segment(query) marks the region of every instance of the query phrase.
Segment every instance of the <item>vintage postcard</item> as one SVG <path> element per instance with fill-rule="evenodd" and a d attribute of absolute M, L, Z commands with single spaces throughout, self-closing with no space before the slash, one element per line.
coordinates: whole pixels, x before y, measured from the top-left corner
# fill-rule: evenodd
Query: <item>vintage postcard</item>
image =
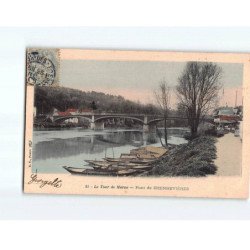
<path fill-rule="evenodd" d="M 32 193 L 102 195 L 157 196 L 229 198 L 247 198 L 249 189 L 250 145 L 250 91 L 250 54 L 224 53 L 197 53 L 153 51 L 128 51 L 28 48 L 26 58 L 26 110 L 24 172 L 24 192 Z"/>

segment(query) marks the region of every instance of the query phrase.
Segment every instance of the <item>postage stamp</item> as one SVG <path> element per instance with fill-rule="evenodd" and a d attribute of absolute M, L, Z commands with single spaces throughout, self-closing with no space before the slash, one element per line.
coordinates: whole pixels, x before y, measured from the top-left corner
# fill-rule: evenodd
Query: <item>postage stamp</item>
<path fill-rule="evenodd" d="M 59 50 L 55 49 L 28 49 L 27 52 L 27 84 L 34 85 L 47 86 L 58 85 L 59 81 Z"/>
<path fill-rule="evenodd" d="M 233 53 L 206 53 L 134 51 L 85 50 L 70 49 L 27 49 L 25 156 L 24 175 L 24 192 L 35 193 L 105 195 L 160 196 L 228 198 L 248 198 L 250 158 L 249 152 L 250 140 L 249 108 L 250 104 L 249 84 L 250 80 L 250 55 Z"/>

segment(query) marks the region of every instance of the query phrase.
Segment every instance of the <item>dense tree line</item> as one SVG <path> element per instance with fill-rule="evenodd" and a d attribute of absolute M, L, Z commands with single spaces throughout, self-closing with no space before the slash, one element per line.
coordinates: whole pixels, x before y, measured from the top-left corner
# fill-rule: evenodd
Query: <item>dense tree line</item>
<path fill-rule="evenodd" d="M 93 91 L 91 92 L 87 92 L 79 90 L 62 87 L 57 87 L 35 86 L 35 105 L 37 109 L 37 114 L 47 114 L 53 112 L 54 107 L 60 111 L 64 111 L 69 108 L 86 109 L 91 109 L 97 112 L 99 111 L 119 113 L 136 113 L 155 114 L 159 114 L 159 109 L 150 103 L 146 105 L 128 100 L 121 96 L 116 96 Z"/>

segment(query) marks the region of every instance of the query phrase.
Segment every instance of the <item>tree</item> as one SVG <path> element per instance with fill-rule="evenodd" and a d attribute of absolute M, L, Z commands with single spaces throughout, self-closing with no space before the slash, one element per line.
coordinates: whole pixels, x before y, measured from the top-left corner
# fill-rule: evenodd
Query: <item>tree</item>
<path fill-rule="evenodd" d="M 213 108 L 216 102 L 218 97 L 218 93 L 221 87 L 220 80 L 221 75 L 222 71 L 220 67 L 215 63 L 193 62 L 188 62 L 184 70 L 178 80 L 178 84 L 176 89 L 180 107 L 182 107 L 186 115 L 191 131 L 191 138 L 195 138 L 197 135 L 198 127 L 200 123 L 203 119 L 206 114 Z"/>
<path fill-rule="evenodd" d="M 167 119 L 169 114 L 170 108 L 171 90 L 167 83 L 165 79 L 164 79 L 160 81 L 158 89 L 154 92 L 156 101 L 163 116 L 164 126 L 164 131 L 165 147 L 169 146 L 168 145 L 167 134 Z M 163 144 L 162 141 L 161 143 Z"/>
<path fill-rule="evenodd" d="M 96 110 L 97 108 L 95 101 L 92 101 L 91 106 L 92 110 Z"/>

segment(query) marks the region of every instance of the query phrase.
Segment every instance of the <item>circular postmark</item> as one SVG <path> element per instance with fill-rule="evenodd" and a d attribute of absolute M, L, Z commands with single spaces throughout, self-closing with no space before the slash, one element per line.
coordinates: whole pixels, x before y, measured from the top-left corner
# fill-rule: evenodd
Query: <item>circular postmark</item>
<path fill-rule="evenodd" d="M 28 53 L 27 58 L 27 83 L 33 85 L 53 85 L 56 74 L 56 70 L 54 65 L 52 61 L 47 57 L 43 55 L 40 55 L 39 52 L 33 52 L 35 51 Z"/>

